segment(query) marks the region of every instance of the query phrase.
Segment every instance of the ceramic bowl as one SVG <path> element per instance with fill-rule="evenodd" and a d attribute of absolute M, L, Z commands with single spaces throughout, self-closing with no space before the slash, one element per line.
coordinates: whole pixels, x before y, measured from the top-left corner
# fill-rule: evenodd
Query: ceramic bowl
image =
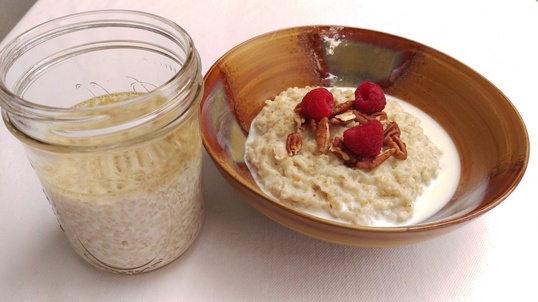
<path fill-rule="evenodd" d="M 325 241 L 346 245 L 376 247 L 409 244 L 433 238 L 447 233 L 466 224 L 497 206 L 516 188 L 527 167 L 529 154 L 529 142 L 525 125 L 517 111 L 503 93 L 478 73 L 456 60 L 428 46 L 397 36 L 363 29 L 331 26 L 306 26 L 275 31 L 251 39 L 235 47 L 219 59 L 205 75 L 205 90 L 201 107 L 203 142 L 208 153 L 226 180 L 252 206 L 278 223 L 294 231 Z M 386 93 L 409 102 L 431 116 L 444 128 L 454 142 L 460 157 L 461 175 L 457 188 L 447 205 L 427 220 L 416 225 L 393 227 L 368 227 L 339 223 L 309 215 L 268 196 L 259 189 L 243 160 L 245 138 L 248 134 L 251 122 L 267 101 L 288 87 L 325 86 L 355 87 L 365 80 L 373 81 L 382 86 Z"/>

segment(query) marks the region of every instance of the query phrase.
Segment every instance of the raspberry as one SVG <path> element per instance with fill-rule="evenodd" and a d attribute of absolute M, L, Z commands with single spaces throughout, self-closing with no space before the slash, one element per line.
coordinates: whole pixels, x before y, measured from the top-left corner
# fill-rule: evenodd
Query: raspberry
<path fill-rule="evenodd" d="M 374 157 L 379 154 L 383 145 L 384 137 L 384 130 L 382 124 L 377 120 L 373 120 L 363 124 L 347 129 L 343 134 L 344 143 L 347 148 L 360 157 Z"/>
<path fill-rule="evenodd" d="M 386 100 L 385 95 L 382 88 L 376 84 L 371 82 L 364 82 L 359 85 L 355 91 L 355 107 L 360 111 L 367 114 L 372 114 L 383 110 L 386 104 Z"/>
<path fill-rule="evenodd" d="M 301 110 L 305 117 L 319 121 L 322 117 L 328 117 L 333 113 L 334 100 L 333 95 L 327 89 L 323 88 L 316 88 L 307 93 L 303 98 L 301 104 Z"/>

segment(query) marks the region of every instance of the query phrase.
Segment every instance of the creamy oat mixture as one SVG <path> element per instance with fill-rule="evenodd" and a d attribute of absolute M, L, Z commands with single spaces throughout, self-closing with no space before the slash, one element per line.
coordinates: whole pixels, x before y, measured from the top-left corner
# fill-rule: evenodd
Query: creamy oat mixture
<path fill-rule="evenodd" d="M 406 143 L 408 155 L 407 160 L 399 160 L 392 157 L 375 169 L 363 170 L 346 166 L 333 153 L 323 154 L 318 152 L 314 134 L 310 131 L 299 132 L 303 141 L 302 150 L 296 156 L 289 156 L 286 147 L 286 136 L 296 130 L 294 109 L 311 87 L 304 88 L 290 88 L 282 92 L 273 100 L 269 100 L 253 122 L 245 147 L 245 159 L 261 188 L 269 194 L 284 202 L 311 213 L 322 212 L 328 213 L 333 219 L 359 225 L 375 225 L 378 220 L 395 224 L 402 224 L 411 219 L 414 211 L 414 202 L 431 182 L 439 175 L 441 152 L 424 133 L 419 119 L 405 112 L 397 101 L 388 96 L 385 111 L 388 117 L 384 124 L 393 121 L 397 122 L 401 130 L 400 139 Z M 353 90 L 337 89 L 333 88 L 330 92 L 334 95 L 335 103 L 340 103 L 354 99 Z M 355 124 L 339 127 L 331 127 L 331 137 L 341 136 L 344 130 Z"/>
<path fill-rule="evenodd" d="M 46 194 L 63 229 L 77 253 L 94 265 L 106 270 L 129 274 L 152 270 L 172 261 L 185 251 L 195 239 L 203 220 L 203 199 L 201 189 L 202 177 L 201 173 L 202 160 L 201 137 L 198 130 L 198 119 L 193 116 L 177 130 L 162 138 L 130 148 L 89 154 L 85 157 L 79 154 L 71 157 L 68 154 L 49 164 L 44 162 L 36 168 Z"/>

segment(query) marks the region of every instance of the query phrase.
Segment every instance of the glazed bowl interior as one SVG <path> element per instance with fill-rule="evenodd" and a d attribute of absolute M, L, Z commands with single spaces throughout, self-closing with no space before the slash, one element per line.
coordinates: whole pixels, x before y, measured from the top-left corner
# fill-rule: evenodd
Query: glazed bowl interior
<path fill-rule="evenodd" d="M 305 26 L 268 33 L 244 42 L 227 53 L 212 66 L 205 77 L 205 90 L 201 108 L 203 140 L 207 151 L 221 173 L 246 201 L 273 220 L 293 230 L 318 239 L 336 243 L 357 246 L 387 246 L 407 244 L 436 237 L 459 227 L 490 210 L 500 203 L 514 190 L 526 170 L 529 154 L 529 143 L 525 126 L 520 116 L 509 100 L 492 84 L 476 72 L 454 59 L 425 45 L 400 37 L 364 29 L 329 26 Z M 382 86 L 386 93 L 411 103 L 429 115 L 441 125 L 454 142 L 460 159 L 461 175 L 457 188 L 447 205 L 427 220 L 415 225 L 395 227 L 366 227 L 333 222 L 306 214 L 265 195 L 256 184 L 244 162 L 244 144 L 252 121 L 267 101 L 289 87 L 319 86 L 354 87 L 366 80 L 375 82 Z"/>

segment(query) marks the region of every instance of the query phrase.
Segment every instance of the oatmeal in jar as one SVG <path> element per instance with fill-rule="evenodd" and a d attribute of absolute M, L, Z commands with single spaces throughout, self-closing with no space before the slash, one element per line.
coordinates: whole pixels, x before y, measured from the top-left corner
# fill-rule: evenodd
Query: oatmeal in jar
<path fill-rule="evenodd" d="M 195 240 L 203 222 L 202 170 L 202 152 L 201 137 L 198 127 L 197 110 L 185 115 L 183 121 L 167 133 L 130 146 L 81 154 L 76 152 L 54 157 L 55 161 L 41 162 L 33 167 L 40 178 L 45 193 L 61 226 L 77 253 L 94 266 L 115 273 L 134 274 L 153 270 L 171 262 L 182 254 Z M 121 102 L 143 94 L 130 92 L 100 96 L 78 104 L 75 108 L 94 107 Z M 106 123 L 113 124 L 129 112 L 121 116 L 111 114 Z M 119 134 L 125 137 L 137 135 L 136 130 Z M 151 104 L 155 106 L 167 100 L 157 97 Z M 165 123 L 165 119 L 153 121 L 154 126 Z M 131 115 L 136 110 L 132 107 Z M 31 157 L 36 152 L 30 152 Z M 94 141 L 99 139 L 87 138 Z"/>

